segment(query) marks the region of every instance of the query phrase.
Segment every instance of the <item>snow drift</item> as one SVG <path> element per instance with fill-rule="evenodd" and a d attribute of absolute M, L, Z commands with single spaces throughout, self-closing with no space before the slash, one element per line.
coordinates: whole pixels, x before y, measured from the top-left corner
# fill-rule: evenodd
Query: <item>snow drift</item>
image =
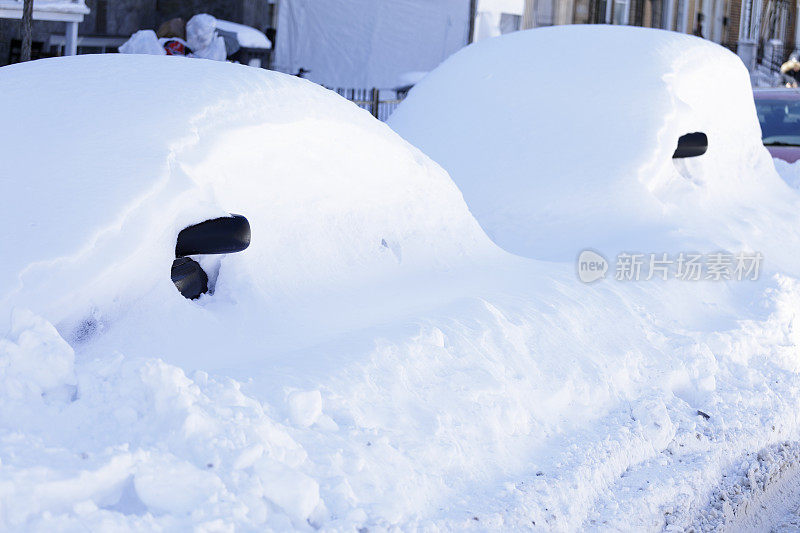
<path fill-rule="evenodd" d="M 592 529 L 603 523 L 619 529 L 656 529 L 690 523 L 724 473 L 745 470 L 746 454 L 800 436 L 797 331 L 800 287 L 787 262 L 775 260 L 760 283 L 579 283 L 570 263 L 530 260 L 502 252 L 483 233 L 443 169 L 357 106 L 303 80 L 240 66 L 168 57 L 80 56 L 0 68 L 1 109 L 24 133 L 1 145 L 0 332 L 0 529 L 234 530 Z M 178 231 L 186 225 L 230 212 L 247 215 L 253 229 L 252 247 L 237 255 L 199 258 L 212 280 L 213 292 L 193 302 L 182 298 L 168 278 Z M 790 257 L 796 233 L 784 208 L 796 201 L 796 191 L 780 186 L 756 149 L 743 167 L 720 166 L 721 171 L 751 176 L 776 195 L 725 222 L 761 246 L 783 238 Z M 628 242 L 613 213 L 600 212 L 610 241 Z M 553 181 L 552 197 L 570 199 L 574 183 Z M 742 187 L 721 198 L 719 218 L 740 198 Z M 522 126 L 499 133 L 512 145 Z M 746 151 L 752 131 L 744 129 L 740 138 Z M 638 186 L 637 190 L 648 203 L 655 193 Z M 689 201 L 701 186 L 685 187 Z M 574 210 L 569 202 L 551 209 Z"/>
<path fill-rule="evenodd" d="M 390 119 L 391 127 L 443 166 L 461 189 L 473 213 L 494 241 L 507 250 L 529 257 L 571 259 L 583 248 L 592 247 L 614 255 L 622 251 L 665 252 L 700 249 L 761 250 L 777 263 L 795 268 L 798 219 L 797 199 L 775 173 L 768 152 L 763 148 L 747 71 L 738 56 L 709 41 L 681 34 L 632 27 L 562 26 L 520 32 L 472 45 L 454 55 L 416 86 Z M 697 130 L 708 134 L 709 150 L 703 157 L 674 162 L 671 157 L 680 136 Z"/>
<path fill-rule="evenodd" d="M 401 142 L 391 131 L 328 90 L 293 77 L 241 67 L 165 57 L 99 56 L 26 64 L 3 69 L 0 84 L 5 97 L 0 106 L 11 124 L 26 124 L 26 131 L 37 132 L 36 143 L 26 136 L 12 137 L 0 149 L 3 191 L 0 207 L 8 227 L 0 246 L 0 316 L 6 324 L 12 305 L 23 305 L 56 324 L 90 316 L 92 310 L 123 308 L 155 287 L 160 298 L 186 307 L 168 277 L 178 231 L 187 225 L 232 212 L 248 216 L 255 236 L 246 256 L 223 258 L 224 267 L 242 271 L 219 277 L 220 288 L 233 278 L 249 284 L 239 289 L 248 294 L 261 293 L 266 302 L 310 290 L 346 285 L 357 279 L 402 275 L 424 266 L 451 266 L 488 245 L 447 174 Z M 57 80 L 60 98 L 52 98 L 52 80 Z"/>

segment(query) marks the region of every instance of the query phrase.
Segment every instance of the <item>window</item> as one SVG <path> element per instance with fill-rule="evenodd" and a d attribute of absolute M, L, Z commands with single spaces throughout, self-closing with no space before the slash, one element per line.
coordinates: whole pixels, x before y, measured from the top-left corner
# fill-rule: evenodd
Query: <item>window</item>
<path fill-rule="evenodd" d="M 519 31 L 521 27 L 522 17 L 521 15 L 510 14 L 506 13 L 502 13 L 500 18 L 499 29 L 501 34 L 511 33 L 512 32 Z"/>

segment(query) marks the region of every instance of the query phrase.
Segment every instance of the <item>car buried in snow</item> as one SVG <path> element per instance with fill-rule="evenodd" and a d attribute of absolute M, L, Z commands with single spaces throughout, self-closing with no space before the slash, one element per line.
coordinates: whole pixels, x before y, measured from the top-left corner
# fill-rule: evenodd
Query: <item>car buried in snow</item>
<path fill-rule="evenodd" d="M 222 217 L 209 220 L 187 227 L 180 231 L 177 237 L 175 249 L 176 258 L 173 262 L 171 273 L 171 279 L 183 296 L 189 299 L 195 299 L 208 292 L 208 275 L 199 263 L 189 256 L 204 255 L 213 255 L 233 253 L 245 250 L 250 245 L 251 231 L 248 220 L 243 215 L 232 215 L 228 217 Z"/>

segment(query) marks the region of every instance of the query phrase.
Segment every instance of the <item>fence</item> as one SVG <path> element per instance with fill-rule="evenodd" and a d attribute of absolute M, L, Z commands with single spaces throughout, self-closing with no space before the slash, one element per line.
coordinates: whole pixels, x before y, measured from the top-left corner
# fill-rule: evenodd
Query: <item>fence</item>
<path fill-rule="evenodd" d="M 765 43 L 761 42 L 757 52 L 757 58 L 758 62 L 762 67 L 774 73 L 780 72 L 781 65 L 786 61 L 788 55 L 783 44 L 774 43 L 774 42 Z"/>
<path fill-rule="evenodd" d="M 333 91 L 362 108 L 368 111 L 376 118 L 385 122 L 407 95 L 412 86 L 393 89 L 365 88 L 334 88 L 324 85 L 328 89 Z M 293 70 L 286 66 L 272 63 L 268 69 L 289 74 L 303 78 L 310 71 L 303 68 Z"/>
<path fill-rule="evenodd" d="M 348 88 L 333 89 L 337 94 L 351 101 L 363 109 L 367 110 L 376 118 L 385 122 L 397 106 L 403 99 L 407 91 L 390 90 L 374 88 L 370 89 Z M 392 96 L 391 98 L 383 98 L 388 94 Z"/>

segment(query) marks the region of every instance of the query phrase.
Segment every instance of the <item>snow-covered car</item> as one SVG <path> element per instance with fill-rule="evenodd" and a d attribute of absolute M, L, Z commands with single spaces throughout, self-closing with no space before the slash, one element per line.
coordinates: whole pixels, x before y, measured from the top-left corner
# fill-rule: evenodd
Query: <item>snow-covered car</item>
<path fill-rule="evenodd" d="M 468 47 L 455 54 L 418 83 L 389 119 L 390 126 L 446 169 L 462 191 L 471 210 L 491 238 L 505 250 L 532 258 L 569 259 L 584 248 L 620 250 L 668 250 L 739 246 L 745 235 L 724 232 L 730 218 L 751 209 L 752 203 L 770 203 L 769 198 L 782 197 L 786 184 L 775 174 L 770 156 L 762 145 L 748 73 L 737 56 L 712 42 L 691 36 L 641 28 L 594 26 L 560 26 L 516 33 Z M 672 160 L 679 138 L 695 131 L 707 134 L 708 150 L 702 157 Z M 580 146 L 579 157 L 565 157 L 566 146 Z M 708 197 L 725 198 L 709 210 Z"/>
<path fill-rule="evenodd" d="M 188 305 L 174 300 L 169 274 L 180 230 L 212 219 L 231 220 L 230 213 L 243 214 L 256 237 L 246 252 L 212 256 L 200 250 L 177 251 L 178 257 L 197 254 L 217 299 L 269 292 L 262 299 L 275 305 L 284 296 L 321 284 L 328 290 L 363 271 L 376 280 L 377 271 L 404 269 L 415 263 L 441 262 L 479 231 L 464 205 L 441 206 L 442 195 L 422 197 L 420 190 L 441 189 L 451 202 L 458 199 L 458 191 L 440 168 L 420 160 L 389 131 L 339 97 L 315 84 L 248 68 L 163 56 L 118 55 L 37 62 L 2 69 L 3 111 L 8 121 L 38 132 L 34 144 L 21 134 L 4 143 L 1 176 L 8 192 L 0 199 L 3 216 L 14 221 L 15 230 L 0 242 L 0 310 L 6 314 L 19 303 L 65 328 L 79 331 L 94 313 L 109 313 L 149 294 L 170 305 Z M 377 149 L 373 156 L 354 149 L 365 134 Z M 40 75 L 59 80 L 59 98 L 53 98 L 52 85 L 39 85 Z M 431 231 L 459 234 L 434 246 Z M 29 115 L 14 103 L 24 99 L 38 111 Z M 286 111 L 295 100 L 308 104 L 306 112 Z M 325 133 L 336 120 L 346 124 L 338 134 Z M 386 160 L 397 161 L 395 170 L 375 170 Z M 184 79 L 179 88 L 167 86 L 167 79 Z M 352 190 L 354 181 L 368 178 L 365 185 Z M 431 215 L 406 216 L 427 210 Z M 232 288 L 233 279 L 245 286 Z M 399 266 L 395 254 L 404 258 Z"/>
<path fill-rule="evenodd" d="M 763 142 L 773 157 L 792 164 L 800 158 L 800 90 L 789 88 L 771 88 L 769 89 L 754 89 L 754 95 L 757 113 L 762 132 Z"/>
<path fill-rule="evenodd" d="M 241 215 L 233 215 L 226 217 L 221 217 L 205 221 L 185 228 L 179 232 L 176 240 L 175 251 L 176 258 L 173 262 L 171 274 L 171 279 L 183 296 L 190 299 L 195 299 L 208 292 L 208 275 L 202 268 L 199 263 L 188 256 L 225 254 L 243 251 L 249 246 L 251 238 L 251 231 L 247 219 Z"/>
<path fill-rule="evenodd" d="M 466 266 L 502 256 L 482 232 L 446 173 L 365 111 L 320 86 L 298 78 L 239 65 L 168 56 L 98 55 L 37 61 L 0 68 L 0 113 L 17 131 L 0 142 L 0 217 L 3 227 L 0 250 L 0 529 L 48 529 L 52 510 L 61 529 L 77 522 L 92 528 L 177 529 L 218 520 L 248 528 L 282 530 L 331 523 L 332 512 L 350 524 L 366 522 L 359 512 L 347 518 L 347 499 L 327 495 L 290 427 L 318 426 L 338 434 L 337 422 L 323 412 L 316 375 L 334 377 L 368 355 L 374 336 L 349 333 L 387 324 L 450 293 Z M 273 416 L 262 408 L 273 393 L 291 400 L 291 410 Z M 343 335 L 356 344 L 311 356 L 313 347 Z M 81 518 L 70 511 L 77 501 L 96 502 Z M 261 401 L 239 389 L 242 383 L 257 383 Z M 55 499 L 29 493 L 52 488 Z M 371 449 L 383 454 L 384 444 L 379 435 Z"/>
<path fill-rule="evenodd" d="M 0 68 L 0 116 L 16 130 L 0 144 L 0 496 L 0 530 L 243 531 L 467 530 L 711 529 L 762 507 L 750 493 L 776 486 L 794 499 L 800 395 L 796 317 L 800 308 L 800 203 L 797 192 L 782 184 L 760 139 L 747 73 L 726 51 L 697 39 L 627 28 L 526 31 L 469 46 L 414 88 L 392 125 L 420 119 L 419 143 L 441 166 L 356 105 L 306 80 L 238 65 L 172 57 L 106 55 L 59 58 Z M 592 236 L 602 236 L 612 252 L 636 242 L 657 253 L 667 234 L 680 249 L 759 251 L 766 257 L 761 278 L 751 281 L 614 280 L 612 273 L 587 285 L 575 274 L 575 246 L 601 246 Z M 209 292 L 185 299 L 171 280 L 171 266 L 189 256 L 208 278 Z M 682 134 L 706 132 L 709 150 L 700 157 L 671 159 Z M 578 74 L 601 73 L 593 91 L 575 84 L 564 58 L 589 60 Z M 551 261 L 505 253 L 482 230 L 469 208 L 504 246 Z M 437 85 L 445 97 L 422 113 L 418 106 Z M 220 246 L 208 247 L 209 227 L 223 230 Z M 196 248 L 187 237 L 198 230 L 204 244 Z M 527 223 L 543 221 L 538 240 Z M 631 72 L 632 56 L 648 68 Z M 720 110 L 739 110 L 720 123 Z M 475 200 L 481 185 L 488 203 Z"/>

